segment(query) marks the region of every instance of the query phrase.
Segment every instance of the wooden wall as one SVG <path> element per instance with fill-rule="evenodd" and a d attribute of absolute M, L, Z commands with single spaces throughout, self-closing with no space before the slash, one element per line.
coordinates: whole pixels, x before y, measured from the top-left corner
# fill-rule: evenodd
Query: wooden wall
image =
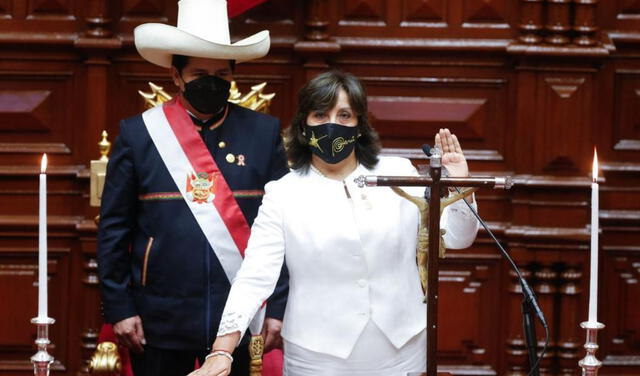
<path fill-rule="evenodd" d="M 585 333 L 577 325 L 587 317 L 590 190 L 589 176 L 594 144 L 598 147 L 605 181 L 602 185 L 600 220 L 602 224 L 599 317 L 607 326 L 600 338 L 599 358 L 606 363 L 601 373 L 612 375 L 640 375 L 640 31 L 640 0 L 272 0 L 231 21 L 232 32 L 239 37 L 267 28 L 272 32 L 272 50 L 266 58 L 239 66 L 236 75 L 242 89 L 265 80 L 277 95 L 272 112 L 286 123 L 291 119 L 299 86 L 318 72 L 334 66 L 359 75 L 369 89 L 371 116 L 389 153 L 412 157 L 418 165 L 426 163 L 417 148 L 443 126 L 459 134 L 474 173 L 515 176 L 516 185 L 510 192 L 483 190 L 478 196 L 481 213 L 531 281 L 551 326 L 551 345 L 543 364 L 546 375 L 577 375 Z M 0 307 L 0 375 L 29 375 L 35 330 L 28 320 L 36 314 L 37 166 L 42 152 L 50 154 L 49 238 L 50 313 L 57 321 L 52 330 L 56 374 L 74 375 L 86 372 L 86 359 L 93 350 L 100 324 L 95 255 L 95 209 L 88 206 L 88 162 L 98 157 L 99 132 L 107 128 L 113 141 L 119 119 L 140 112 L 144 106 L 136 92 L 150 80 L 171 88 L 167 72 L 143 61 L 132 46 L 132 29 L 142 22 L 176 23 L 176 0 L 0 0 Z M 449 252 L 440 273 L 441 291 L 439 345 L 440 365 L 458 375 L 524 375 L 525 355 L 521 328 L 519 287 L 509 268 L 484 231 L 471 249 Z"/>

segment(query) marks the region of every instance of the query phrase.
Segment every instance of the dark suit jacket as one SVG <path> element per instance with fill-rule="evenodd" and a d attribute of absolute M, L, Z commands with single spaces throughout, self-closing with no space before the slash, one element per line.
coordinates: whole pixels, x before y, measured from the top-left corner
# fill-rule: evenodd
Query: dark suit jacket
<path fill-rule="evenodd" d="M 216 256 L 179 192 L 145 127 L 141 115 L 139 115 L 122 121 L 108 166 L 102 201 L 98 238 L 98 264 L 105 321 L 112 323 L 137 315 L 141 316 L 147 344 L 160 348 L 175 349 L 208 349 L 214 339 L 230 287 L 229 282 Z M 205 133 L 203 138 L 232 191 L 249 225 L 253 223 L 262 199 L 262 190 L 267 182 L 280 178 L 288 172 L 280 135 L 279 121 L 275 118 L 230 104 L 229 113 L 223 124 L 215 130 L 215 138 Z M 288 290 L 286 271 L 281 276 L 278 286 L 267 306 L 267 316 L 282 319 Z M 227 161 L 227 154 L 244 155 L 244 167 Z"/>

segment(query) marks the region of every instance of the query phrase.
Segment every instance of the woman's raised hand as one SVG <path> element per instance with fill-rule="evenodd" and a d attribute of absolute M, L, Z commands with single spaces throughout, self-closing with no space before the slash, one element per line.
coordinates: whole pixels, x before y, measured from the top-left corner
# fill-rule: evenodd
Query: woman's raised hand
<path fill-rule="evenodd" d="M 442 163 L 447 169 L 450 177 L 465 177 L 469 176 L 469 170 L 466 159 L 463 153 L 459 142 L 456 136 L 451 133 L 449 129 L 440 129 L 438 133 L 435 136 L 435 145 L 442 150 L 443 154 L 442 159 Z"/>

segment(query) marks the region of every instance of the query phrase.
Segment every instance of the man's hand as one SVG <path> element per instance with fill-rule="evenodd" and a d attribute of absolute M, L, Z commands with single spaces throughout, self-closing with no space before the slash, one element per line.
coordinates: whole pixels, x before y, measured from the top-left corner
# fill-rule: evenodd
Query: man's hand
<path fill-rule="evenodd" d="M 139 316 L 135 316 L 119 321 L 113 325 L 113 330 L 120 343 L 136 353 L 141 353 L 144 351 L 143 347 L 146 343 L 143 330 L 141 318 Z"/>
<path fill-rule="evenodd" d="M 450 177 L 469 177 L 469 171 L 468 166 L 457 137 L 450 132 L 449 129 L 440 129 L 438 133 L 435 136 L 435 145 L 443 151 L 442 162 L 443 166 L 447 168 Z"/>
<path fill-rule="evenodd" d="M 282 339 L 281 337 L 282 321 L 272 318 L 266 318 L 263 326 L 262 335 L 265 341 L 264 350 L 265 354 L 274 349 L 282 349 Z"/>

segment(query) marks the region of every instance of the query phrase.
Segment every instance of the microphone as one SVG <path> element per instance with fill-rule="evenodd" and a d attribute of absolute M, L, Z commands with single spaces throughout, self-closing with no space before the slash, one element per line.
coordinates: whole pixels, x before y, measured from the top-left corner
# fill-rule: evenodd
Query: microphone
<path fill-rule="evenodd" d="M 430 145 L 426 144 L 423 144 L 422 146 L 422 150 L 428 158 L 429 157 L 431 156 L 431 149 Z"/>

